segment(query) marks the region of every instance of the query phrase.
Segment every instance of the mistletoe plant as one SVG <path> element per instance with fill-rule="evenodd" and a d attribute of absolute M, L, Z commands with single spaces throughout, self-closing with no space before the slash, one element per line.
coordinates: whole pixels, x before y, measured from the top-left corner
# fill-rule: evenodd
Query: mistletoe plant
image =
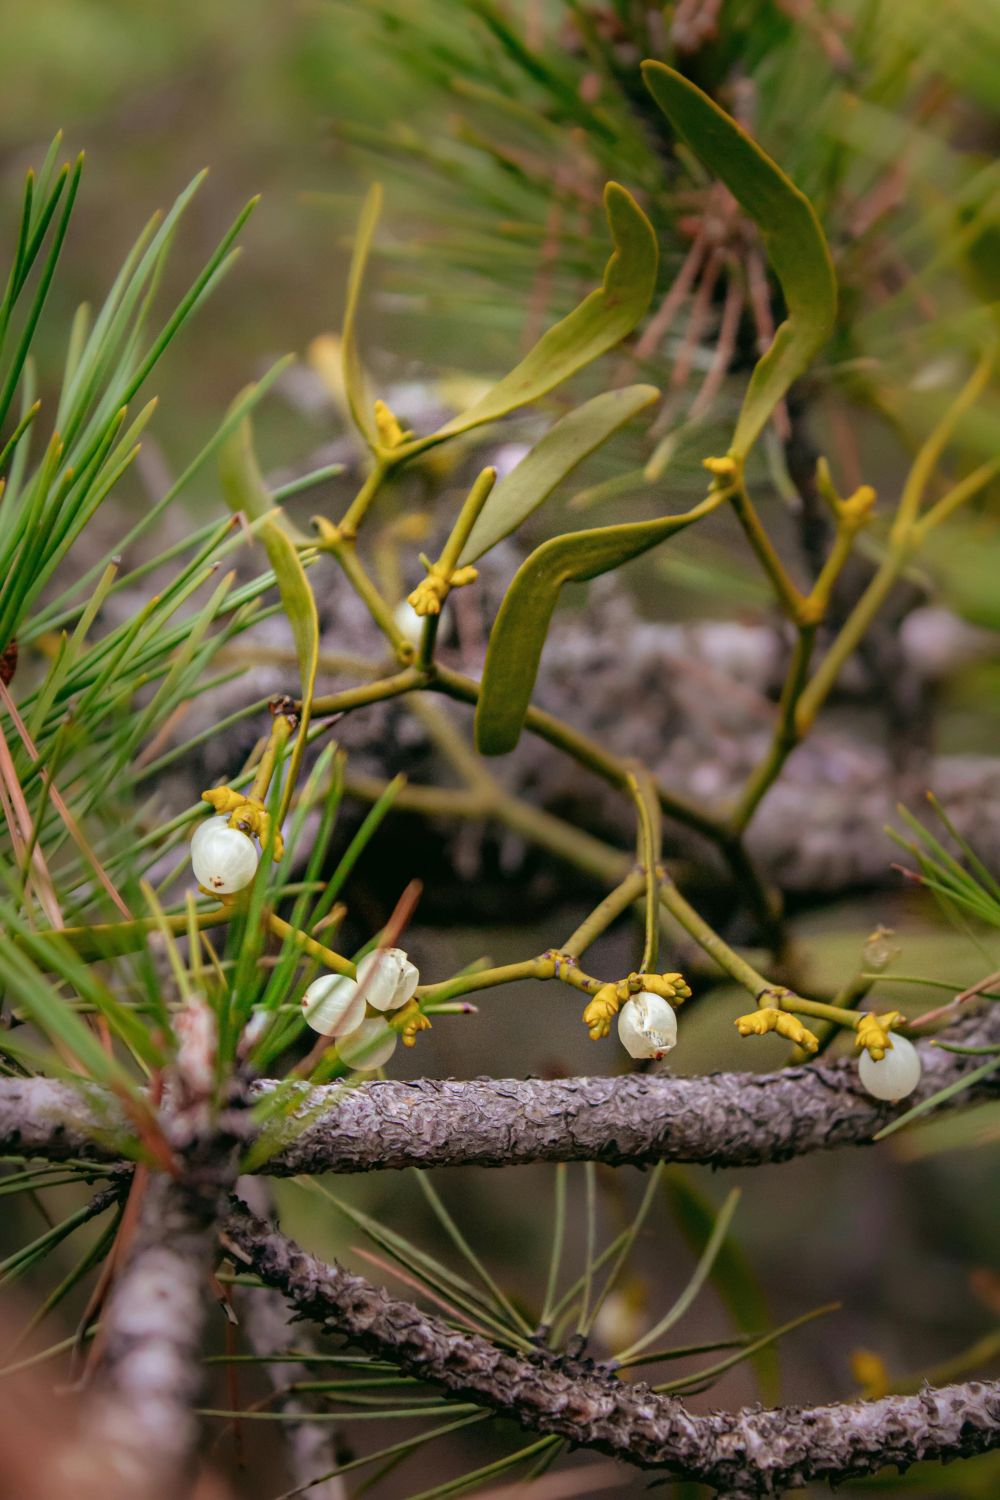
<path fill-rule="evenodd" d="M 842 497 L 826 464 L 816 476 L 836 537 L 812 589 L 795 585 L 750 496 L 746 460 L 834 328 L 837 290 L 827 246 L 811 204 L 738 125 L 675 70 L 650 62 L 644 80 L 665 121 L 755 223 L 784 297 L 786 316 L 752 372 L 727 452 L 705 457 L 706 495 L 686 512 L 556 535 L 527 557 L 508 587 L 478 683 L 439 660 L 437 629 L 452 592 L 476 587 L 478 561 L 524 522 L 586 455 L 658 399 L 646 384 L 597 395 L 554 425 L 502 480 L 485 467 L 408 601 L 420 634 L 368 566 L 364 534 L 386 486 L 414 460 L 535 402 L 626 340 L 648 310 L 657 280 L 657 235 L 632 195 L 612 182 L 603 197 L 613 248 L 602 283 L 466 409 L 424 435 L 410 431 L 368 387 L 356 330 L 380 193 L 370 193 L 355 243 L 341 344 L 345 401 L 370 458 L 366 480 L 339 520 L 318 517 L 310 539 L 284 515 L 255 461 L 249 416 L 279 371 L 239 396 L 212 440 L 121 543 L 58 589 L 68 553 L 129 467 L 152 405 L 130 420 L 127 409 L 175 334 L 226 269 L 243 214 L 158 334 L 146 332 L 166 253 L 195 186 L 141 235 L 99 313 L 74 320 L 52 437 L 32 456 L 40 412 L 27 355 L 67 228 L 80 169 L 55 172 L 55 151 L 29 185 L 0 330 L 20 329 L 5 369 L 0 407 L 12 430 L 3 452 L 0 789 L 6 821 L 1 969 L 9 1013 L 1 1044 L 0 1135 L 17 1166 L 3 1194 L 102 1181 L 101 1191 L 6 1261 L 8 1278 L 40 1263 L 88 1221 L 111 1214 L 99 1237 L 30 1318 L 33 1330 L 101 1263 L 71 1354 L 89 1379 L 87 1435 L 124 1495 L 189 1493 L 208 1285 L 225 1303 L 277 1295 L 279 1327 L 258 1337 L 252 1358 L 279 1371 L 271 1400 L 292 1433 L 344 1414 L 373 1377 L 390 1387 L 382 1416 L 447 1420 L 364 1458 L 328 1462 L 298 1443 L 295 1494 L 366 1462 L 391 1461 L 458 1425 L 500 1416 L 530 1430 L 531 1443 L 428 1494 L 455 1493 L 518 1463 L 539 1474 L 571 1443 L 740 1496 L 986 1450 L 1000 1439 L 1000 1399 L 990 1383 L 852 1405 L 692 1416 L 680 1400 L 743 1358 L 758 1358 L 784 1329 L 761 1331 L 695 1376 L 650 1386 L 631 1380 L 636 1365 L 677 1357 L 661 1340 L 698 1294 L 725 1242 L 736 1198 L 706 1224 L 700 1265 L 669 1311 L 596 1365 L 585 1347 L 626 1263 L 666 1161 L 754 1163 L 870 1136 L 901 1119 L 894 1103 L 988 1093 L 1000 1064 L 995 1024 L 972 1018 L 950 1052 L 909 1043 L 898 1012 L 859 1009 L 879 975 L 850 976 L 830 1004 L 767 976 L 716 932 L 680 889 L 663 855 L 663 814 L 716 844 L 780 959 L 777 900 L 747 854 L 744 834 L 791 751 L 809 731 L 888 591 L 932 532 L 997 474 L 997 459 L 941 486 L 937 470 L 959 417 L 975 402 L 993 365 L 992 344 L 918 455 L 894 512 L 877 572 L 817 665 L 812 656 L 834 583 L 875 510 L 870 486 Z M 535 675 L 562 587 L 606 573 L 726 508 L 734 514 L 797 641 L 770 750 L 725 814 L 693 804 L 532 702 Z M 443 1267 L 404 1237 L 338 1203 L 445 1311 L 429 1314 L 303 1252 L 271 1221 L 258 1179 L 394 1166 L 579 1160 L 598 1162 L 658 1164 L 636 1219 L 601 1253 L 589 1222 L 586 1270 L 560 1293 L 566 1178 L 558 1177 L 553 1254 L 544 1301 L 524 1309 L 495 1282 L 423 1177 L 436 1216 L 476 1280 Z M 336 946 L 355 863 L 385 815 L 411 805 L 502 821 L 601 884 L 603 897 L 571 935 L 516 962 L 423 981 L 401 944 L 420 891 L 412 881 L 369 944 L 350 956 Z M 616 1026 L 627 1055 L 649 1061 L 671 1051 L 690 986 L 660 950 L 677 925 L 751 998 L 741 1035 L 776 1034 L 813 1056 L 838 1028 L 852 1035 L 861 1062 L 792 1067 L 771 1075 L 394 1084 L 367 1078 L 440 1016 L 470 1016 L 470 997 L 521 979 L 565 986 L 584 998 L 583 1023 L 598 1042 Z M 475 747 L 431 717 L 466 789 L 386 785 L 336 864 L 331 856 L 345 768 L 332 737 L 341 716 L 393 698 L 421 704 L 431 694 L 475 707 Z M 635 849 L 615 848 L 510 794 L 486 767 L 525 732 L 541 737 L 607 782 L 635 809 Z M 284 698 L 251 704 L 177 742 L 185 715 L 240 672 L 235 641 L 275 613 L 288 621 L 300 678 Z M 356 665 L 359 686 L 326 694 L 316 594 L 340 574 L 387 640 L 384 661 Z M 214 454 L 234 513 L 122 571 L 121 561 Z M 267 724 L 251 757 L 189 807 L 168 806 L 169 770 L 241 718 Z M 637 908 L 643 942 L 628 973 L 592 974 L 582 964 L 598 936 Z M 217 568 L 250 539 L 265 547 L 269 569 L 248 583 Z M 289 1310 L 345 1342 L 332 1354 L 287 1336 Z M 158 578 L 144 605 L 94 634 L 154 571 Z M 6 1368 L 68 1353 L 61 1343 Z"/>
<path fill-rule="evenodd" d="M 752 213 L 665 121 L 639 76 L 638 58 L 659 57 L 693 80 L 779 158 L 815 206 L 831 245 L 842 294 L 832 338 L 787 406 L 777 408 L 755 462 L 803 502 L 808 526 L 824 535 L 824 512 L 813 482 L 813 422 L 818 408 L 834 430 L 839 461 L 852 476 L 870 461 L 861 450 L 869 427 L 891 451 L 916 444 L 947 403 L 941 349 L 967 343 L 996 294 L 993 213 L 996 167 L 967 123 L 991 99 L 987 80 L 995 54 L 995 9 L 959 0 L 949 10 L 949 44 L 939 47 L 933 22 L 916 0 L 755 0 L 733 5 L 691 0 L 666 8 L 615 0 L 538 0 L 522 7 L 474 0 L 458 26 L 447 0 L 412 6 L 404 0 L 330 0 L 340 25 L 373 62 L 380 100 L 396 101 L 373 116 L 350 61 L 336 72 L 338 140 L 365 173 L 374 159 L 393 184 L 394 231 L 380 248 L 394 300 L 392 339 L 406 347 L 425 318 L 433 315 L 435 347 L 452 342 L 533 339 L 551 311 L 569 306 L 598 249 L 600 188 L 607 177 L 624 175 L 657 230 L 663 251 L 650 316 L 604 380 L 649 379 L 664 387 L 660 409 L 599 472 L 575 500 L 583 507 L 657 494 L 666 478 L 673 494 L 691 492 L 706 442 L 718 442 L 739 405 L 748 372 L 780 322 L 780 302 Z M 955 440 L 972 461 L 993 451 L 985 409 L 962 423 Z M 804 540 L 811 568 L 821 563 L 808 534 Z M 847 418 L 867 413 L 864 428 Z"/>

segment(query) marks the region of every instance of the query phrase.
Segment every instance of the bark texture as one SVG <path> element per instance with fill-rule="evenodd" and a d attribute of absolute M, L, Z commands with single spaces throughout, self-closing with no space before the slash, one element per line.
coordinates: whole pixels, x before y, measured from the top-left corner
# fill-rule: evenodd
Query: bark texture
<path fill-rule="evenodd" d="M 922 1043 L 923 1077 L 916 1093 L 897 1107 L 878 1102 L 861 1087 L 854 1060 L 790 1068 L 771 1074 L 732 1073 L 690 1077 L 640 1076 L 550 1080 L 433 1080 L 372 1082 L 352 1088 L 333 1085 L 312 1090 L 292 1128 L 297 1132 L 260 1169 L 274 1176 L 473 1164 L 497 1167 L 541 1161 L 602 1161 L 610 1164 L 707 1163 L 718 1167 L 759 1165 L 841 1146 L 869 1144 L 876 1132 L 912 1105 L 982 1064 L 983 1058 L 960 1056 Z M 979 1043 L 1000 1040 L 1000 1010 L 960 1028 L 963 1041 Z M 963 1107 L 978 1099 L 1000 1096 L 1000 1070 L 955 1098 Z"/>
<path fill-rule="evenodd" d="M 975 1070 L 984 1059 L 954 1054 L 925 1042 L 919 1045 L 924 1071 L 918 1090 L 898 1107 L 877 1102 L 861 1087 L 854 1059 L 788 1068 L 770 1074 L 726 1073 L 689 1077 L 637 1074 L 621 1077 L 384 1081 L 302 1088 L 302 1105 L 287 1121 L 260 1173 L 275 1176 L 458 1165 L 504 1166 L 542 1161 L 596 1160 L 618 1165 L 661 1161 L 736 1166 L 757 1165 L 844 1146 L 869 1144 L 877 1131 L 915 1103 Z M 58 1159 L 116 1160 L 128 1128 L 110 1099 L 97 1090 L 80 1091 L 51 1079 L 0 1079 L 0 1150 Z M 966 1046 L 1000 1043 L 1000 1005 L 953 1025 L 947 1037 Z M 1000 1069 L 953 1098 L 961 1106 L 1000 1096 Z M 254 1086 L 253 1098 L 266 1097 L 276 1085 L 263 1081 Z"/>
<path fill-rule="evenodd" d="M 309 1420 L 326 1405 L 323 1397 L 290 1391 L 289 1386 L 316 1378 L 312 1369 L 304 1364 L 283 1359 L 263 1366 L 276 1396 L 271 1408 L 282 1413 L 281 1433 L 287 1459 L 289 1477 L 294 1487 L 309 1488 L 310 1500 L 348 1500 L 344 1480 L 336 1476 L 320 1479 L 336 1467 L 337 1435 L 332 1423 Z M 266 1358 L 312 1349 L 312 1340 L 281 1292 L 272 1288 L 255 1288 L 246 1292 L 239 1302 L 242 1328 L 254 1354 Z M 270 1212 L 270 1195 L 267 1185 L 258 1178 L 240 1177 L 237 1186 L 237 1194 L 260 1217 Z"/>
<path fill-rule="evenodd" d="M 189 1479 L 200 1428 L 194 1413 L 201 1387 L 201 1356 L 205 1298 L 214 1238 L 213 1207 L 190 1194 L 186 1186 L 159 1175 L 151 1180 L 134 1248 L 109 1305 L 106 1321 L 106 1349 L 101 1386 L 91 1409 L 95 1431 L 114 1481 L 128 1492 L 148 1496 L 150 1500 L 175 1500 Z"/>
<path fill-rule="evenodd" d="M 248 1267 L 289 1299 L 298 1312 L 412 1375 L 443 1387 L 458 1399 L 475 1401 L 537 1433 L 551 1433 L 645 1469 L 659 1469 L 710 1485 L 726 1496 L 774 1495 L 814 1480 L 836 1481 L 871 1474 L 890 1464 L 903 1469 L 922 1459 L 968 1457 L 1000 1445 L 1000 1383 L 990 1382 L 951 1386 L 910 1396 L 805 1409 L 795 1407 L 694 1416 L 675 1398 L 658 1394 L 645 1384 L 626 1382 L 587 1362 L 506 1352 L 480 1336 L 457 1330 L 336 1265 L 323 1264 L 235 1201 L 225 1227 L 228 1242 Z"/>
<path fill-rule="evenodd" d="M 209 1274 L 214 1265 L 220 1212 L 235 1182 L 242 1111 L 229 1110 L 213 1123 L 203 1100 L 183 1097 L 182 1079 L 180 1107 L 163 1118 L 176 1161 L 176 1176 L 161 1172 L 151 1174 L 142 1203 L 135 1235 L 102 1321 L 103 1352 L 89 1416 L 96 1446 L 102 1453 L 112 1482 L 144 1500 L 179 1500 L 192 1492 L 200 1425 L 195 1412 L 202 1385 L 202 1353 Z"/>
<path fill-rule="evenodd" d="M 121 1148 L 131 1131 L 118 1100 L 95 1085 L 74 1085 L 40 1075 L 29 1077 L 0 1079 L 0 1142 L 4 1151 L 56 1161 L 72 1158 L 98 1162 L 117 1161 L 123 1154 Z"/>

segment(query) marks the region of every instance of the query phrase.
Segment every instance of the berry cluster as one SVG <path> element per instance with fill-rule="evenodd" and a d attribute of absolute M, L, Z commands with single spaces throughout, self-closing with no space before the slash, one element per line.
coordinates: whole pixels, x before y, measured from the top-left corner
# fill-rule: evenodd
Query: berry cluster
<path fill-rule="evenodd" d="M 355 979 L 327 972 L 307 988 L 302 1001 L 306 1021 L 317 1033 L 337 1039 L 341 1060 L 357 1070 L 373 1070 L 385 1064 L 395 1051 L 401 1031 L 387 1023 L 385 1014 L 399 1009 L 414 997 L 420 974 L 401 948 L 374 949 L 358 963 Z M 678 1030 L 675 1008 L 663 994 L 644 988 L 619 1005 L 617 986 L 606 985 L 584 1013 L 593 1038 L 605 1035 L 616 1009 L 619 1040 L 632 1058 L 659 1061 L 676 1046 Z M 859 1028 L 859 1078 L 864 1088 L 876 1099 L 897 1103 L 915 1090 L 921 1078 L 921 1058 L 910 1040 L 889 1029 L 899 1016 L 863 1016 Z M 191 841 L 192 865 L 200 886 L 220 896 L 232 896 L 252 883 L 260 858 L 256 839 L 230 824 L 229 814 L 211 817 L 198 827 Z M 738 1020 L 742 1035 L 777 1030 L 798 1042 L 807 1037 L 814 1051 L 818 1043 L 796 1018 L 771 1005 Z M 679 1000 L 691 993 L 677 975 L 661 976 Z"/>
<path fill-rule="evenodd" d="M 302 1004 L 308 1025 L 319 1034 L 337 1038 L 339 1055 L 350 1067 L 369 1070 L 385 1065 L 395 1050 L 400 1035 L 385 1022 L 384 1013 L 397 1010 L 411 1000 L 419 982 L 419 971 L 402 949 L 391 947 L 374 949 L 357 963 L 357 979 L 331 974 L 322 975 L 311 983 L 303 996 Z M 380 1014 L 365 1017 L 368 1007 Z"/>

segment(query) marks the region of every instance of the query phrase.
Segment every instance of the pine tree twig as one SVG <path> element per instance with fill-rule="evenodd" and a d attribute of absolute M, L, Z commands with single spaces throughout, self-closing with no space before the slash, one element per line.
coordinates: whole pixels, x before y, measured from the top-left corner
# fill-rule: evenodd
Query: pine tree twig
<path fill-rule="evenodd" d="M 708 1485 L 731 1499 L 776 1494 L 816 1479 L 832 1482 L 875 1473 L 889 1464 L 902 1470 L 920 1460 L 968 1457 L 1000 1446 L 1000 1382 L 984 1382 L 927 1389 L 916 1395 L 808 1408 L 751 1409 L 696 1417 L 675 1397 L 655 1394 L 646 1384 L 626 1382 L 589 1361 L 506 1352 L 479 1335 L 458 1330 L 336 1265 L 323 1264 L 234 1199 L 225 1226 L 226 1247 L 269 1285 L 281 1291 L 299 1313 L 407 1373 L 440 1386 L 460 1400 L 473 1400 L 535 1432 L 549 1433 L 647 1470 L 658 1469 Z"/>
<path fill-rule="evenodd" d="M 151 1500 L 180 1500 L 191 1493 L 200 1429 L 195 1410 L 202 1380 L 201 1359 L 206 1307 L 221 1209 L 236 1180 L 239 1148 L 246 1126 L 245 1094 L 213 1121 L 206 1099 L 182 1076 L 177 1075 L 165 1128 L 177 1161 L 177 1176 L 159 1172 L 150 1177 L 131 1248 L 111 1293 L 102 1325 L 103 1350 L 90 1403 L 89 1429 L 110 1470 L 132 1494 Z"/>
<path fill-rule="evenodd" d="M 274 1176 L 474 1164 L 494 1167 L 543 1161 L 600 1161 L 615 1165 L 648 1165 L 661 1161 L 731 1167 L 761 1165 L 849 1145 L 865 1145 L 898 1114 L 970 1072 L 981 1058 L 956 1055 L 925 1043 L 920 1048 L 925 1071 L 917 1091 L 898 1107 L 878 1102 L 861 1087 L 854 1058 L 762 1074 L 730 1073 L 685 1077 L 642 1075 L 536 1080 L 507 1079 L 379 1081 L 348 1089 L 334 1085 L 313 1091 L 306 1106 L 310 1123 L 302 1130 L 291 1120 L 290 1138 L 260 1169 Z M 998 1041 L 1000 1018 L 995 1009 L 948 1032 L 948 1037 L 973 1046 Z M 963 1106 L 1000 1095 L 1000 1074 L 994 1074 L 956 1095 L 951 1103 Z"/>
<path fill-rule="evenodd" d="M 973 1071 L 980 1058 L 955 1054 L 922 1041 L 923 1079 L 902 1107 L 879 1103 L 861 1087 L 854 1059 L 782 1069 L 769 1074 L 725 1073 L 687 1077 L 641 1074 L 559 1079 L 389 1080 L 302 1088 L 302 1114 L 288 1119 L 288 1139 L 261 1165 L 261 1173 L 274 1176 L 473 1164 L 496 1167 L 542 1161 L 588 1160 L 641 1165 L 662 1161 L 711 1164 L 718 1167 L 759 1165 L 847 1145 L 865 1145 L 900 1112 Z M 0 1079 L 0 1150 L 49 1159 L 118 1160 L 129 1130 L 114 1101 L 98 1089 L 83 1091 L 52 1079 Z M 965 1016 L 946 1036 L 971 1047 L 1000 1041 L 1000 1009 L 992 1007 L 980 1015 Z M 999 1073 L 956 1095 L 949 1105 L 964 1107 L 999 1094 Z M 265 1080 L 254 1086 L 253 1099 L 265 1100 L 276 1086 Z"/>
<path fill-rule="evenodd" d="M 334 1474 L 318 1483 L 316 1478 L 337 1468 L 336 1430 L 330 1423 L 310 1421 L 310 1416 L 322 1408 L 322 1398 L 288 1389 L 298 1382 L 311 1379 L 309 1366 L 287 1360 L 264 1365 L 277 1398 L 273 1408 L 282 1412 L 286 1419 L 280 1425 L 292 1485 L 308 1488 L 309 1500 L 346 1500 L 345 1481 Z M 313 1343 L 280 1291 L 272 1288 L 256 1288 L 246 1291 L 239 1303 L 242 1329 L 254 1354 L 264 1359 L 288 1355 L 290 1350 L 308 1351 Z M 236 1193 L 260 1216 L 270 1211 L 269 1186 L 258 1178 L 240 1177 Z"/>

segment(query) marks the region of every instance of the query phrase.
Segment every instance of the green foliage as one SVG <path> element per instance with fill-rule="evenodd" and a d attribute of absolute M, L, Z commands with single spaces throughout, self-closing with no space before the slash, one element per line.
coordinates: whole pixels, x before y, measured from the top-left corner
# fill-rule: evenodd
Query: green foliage
<path fill-rule="evenodd" d="M 523 727 L 549 625 L 562 588 L 566 583 L 591 580 L 646 552 L 716 508 L 722 496 L 718 494 L 684 515 L 593 529 L 557 537 L 543 544 L 521 565 L 506 594 L 491 634 L 476 719 L 476 744 L 481 753 L 493 756 L 514 749 Z"/>
<path fill-rule="evenodd" d="M 320 635 L 317 607 L 300 554 L 285 527 L 266 509 L 268 498 L 253 449 L 252 429 L 249 418 L 245 418 L 220 451 L 220 478 L 224 495 L 232 509 L 245 512 L 258 519 L 259 531 L 275 576 L 283 610 L 290 626 L 299 667 L 301 712 L 298 723 L 299 730 L 287 775 L 287 794 L 276 810 L 278 825 L 284 820 L 297 780 L 306 746 L 319 659 Z"/>
<path fill-rule="evenodd" d="M 613 181 L 605 189 L 604 204 L 614 249 L 605 269 L 602 287 L 589 294 L 578 307 L 547 331 L 524 359 L 469 409 L 447 423 L 421 446 L 425 447 L 499 418 L 517 408 L 535 401 L 620 342 L 637 325 L 647 311 L 654 289 L 658 257 L 657 244 L 653 228 L 629 192 Z"/>
<path fill-rule="evenodd" d="M 832 249 L 842 293 L 835 336 L 809 379 L 810 402 L 818 418 L 847 407 L 858 418 L 857 439 L 895 466 L 940 414 L 942 365 L 972 345 L 990 319 L 989 247 L 996 217 L 996 173 L 974 133 L 954 130 L 956 99 L 982 100 L 982 82 L 997 58 L 995 1 L 959 0 L 949 8 L 947 43 L 918 0 L 850 0 L 834 14 L 821 4 L 796 20 L 771 0 L 724 6 L 711 29 L 701 30 L 686 12 L 550 0 L 523 22 L 498 4 L 477 5 L 457 26 L 450 1 L 338 0 L 335 11 L 346 41 L 336 89 L 346 104 L 337 129 L 364 180 L 375 169 L 391 188 L 392 222 L 379 269 L 397 304 L 385 343 L 489 371 L 546 316 L 572 305 L 580 278 L 598 255 L 590 186 L 613 176 L 629 183 L 653 223 L 661 245 L 661 276 L 648 329 L 667 302 L 677 301 L 662 338 L 643 345 L 641 363 L 623 359 L 614 380 L 651 379 L 691 418 L 697 440 L 734 422 L 744 396 L 747 359 L 770 340 L 752 315 L 755 252 L 744 222 L 713 194 L 695 152 L 679 141 L 639 79 L 636 60 L 647 57 L 698 83 L 810 198 Z M 735 349 L 721 347 L 723 292 L 733 281 L 746 296 Z M 374 110 L 351 72 L 352 49 L 378 58 L 379 108 Z M 651 491 L 638 477 L 650 456 L 651 441 L 637 430 L 629 442 L 634 493 Z M 716 355 L 730 374 L 700 401 L 705 367 Z M 694 281 L 682 290 L 682 272 L 702 235 L 707 247 Z M 984 434 L 967 427 L 959 437 L 963 454 L 983 452 Z M 780 321 L 780 289 L 776 283 L 761 293 Z M 329 212 L 343 221 L 344 198 L 329 198 Z M 713 279 L 706 268 L 712 248 L 722 257 Z M 996 402 L 981 417 L 995 430 Z"/>
<path fill-rule="evenodd" d="M 722 1241 L 711 1272 L 712 1284 L 730 1313 L 734 1326 L 744 1334 L 753 1335 L 768 1322 L 767 1303 L 758 1276 L 746 1254 L 731 1236 Z M 710 1239 L 714 1217 L 713 1206 L 699 1190 L 689 1174 L 677 1167 L 665 1173 L 664 1185 L 673 1212 L 689 1246 L 696 1248 Z M 780 1398 L 780 1382 L 777 1355 L 773 1346 L 769 1345 L 752 1356 L 760 1387 L 761 1400 L 773 1404 Z"/>
<path fill-rule="evenodd" d="M 619 343 L 643 318 L 653 293 L 658 259 L 657 243 L 652 226 L 628 191 L 613 181 L 605 188 L 604 205 L 614 250 L 606 265 L 602 286 L 589 294 L 572 312 L 548 330 L 522 360 L 469 407 L 428 436 L 401 442 L 398 448 L 381 449 L 382 459 L 396 461 L 423 453 L 444 442 L 502 418 L 519 407 L 534 403 Z M 352 263 L 344 335 L 344 376 L 355 421 L 365 429 L 358 415 L 364 403 L 354 338 L 358 290 L 379 200 L 370 196 L 363 211 L 360 246 Z"/>
<path fill-rule="evenodd" d="M 788 315 L 752 374 L 736 426 L 731 451 L 737 458 L 744 459 L 780 401 L 833 332 L 838 294 L 833 265 L 823 232 L 811 203 L 746 133 L 693 83 L 662 63 L 646 62 L 642 75 L 654 99 L 682 138 L 728 188 L 759 229 L 770 262 L 784 295 Z"/>
<path fill-rule="evenodd" d="M 365 374 L 358 350 L 356 327 L 364 275 L 381 209 L 382 189 L 375 183 L 366 197 L 356 231 L 348 277 L 342 336 L 342 350 L 345 395 L 354 425 L 373 451 L 377 448 L 379 440 L 374 421 L 373 406 L 368 394 Z"/>
<path fill-rule="evenodd" d="M 472 564 L 521 525 L 587 457 L 634 417 L 657 401 L 660 393 L 652 386 L 637 385 L 599 394 L 558 420 L 509 473 L 496 484 L 460 555 L 459 564 Z"/>

